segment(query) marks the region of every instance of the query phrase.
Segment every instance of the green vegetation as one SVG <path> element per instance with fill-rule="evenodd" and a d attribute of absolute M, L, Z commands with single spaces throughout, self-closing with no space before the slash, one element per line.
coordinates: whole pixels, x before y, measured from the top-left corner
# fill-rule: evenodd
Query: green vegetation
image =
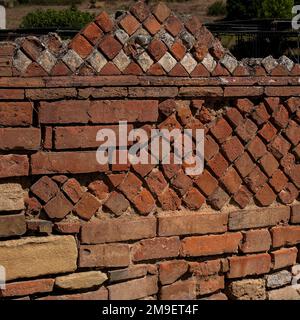
<path fill-rule="evenodd" d="M 226 7 L 225 3 L 221 0 L 214 2 L 213 4 L 209 6 L 207 13 L 208 15 L 213 16 L 221 16 L 226 15 Z"/>
<path fill-rule="evenodd" d="M 59 28 L 80 29 L 82 28 L 94 19 L 94 16 L 86 12 L 82 12 L 73 6 L 71 8 L 63 10 L 55 10 L 51 9 L 45 10 L 38 10 L 31 12 L 24 17 L 21 24 L 20 28 Z"/>
<path fill-rule="evenodd" d="M 19 5 L 20 4 L 39 5 L 60 5 L 68 5 L 81 4 L 83 0 L 18 0 Z"/>

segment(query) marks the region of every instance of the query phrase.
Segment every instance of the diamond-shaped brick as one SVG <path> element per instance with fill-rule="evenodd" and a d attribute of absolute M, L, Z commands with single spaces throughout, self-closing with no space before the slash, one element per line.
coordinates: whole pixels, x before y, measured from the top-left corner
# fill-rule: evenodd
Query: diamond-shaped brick
<path fill-rule="evenodd" d="M 224 142 L 222 146 L 224 152 L 226 156 L 231 162 L 237 159 L 243 153 L 244 149 L 243 145 L 242 144 L 239 139 L 235 136 L 230 139 Z"/>
<path fill-rule="evenodd" d="M 171 14 L 171 10 L 168 7 L 168 6 L 161 2 L 154 7 L 152 12 L 160 22 L 164 22 L 170 15 Z"/>
<path fill-rule="evenodd" d="M 140 24 L 135 17 L 134 18 L 131 14 L 127 14 L 119 23 L 122 28 L 130 35 L 131 35 L 139 28 Z"/>
<path fill-rule="evenodd" d="M 43 69 L 49 73 L 52 69 L 56 63 L 57 60 L 54 55 L 49 52 L 48 50 L 44 50 L 41 54 L 37 60 L 37 62 Z"/>
<path fill-rule="evenodd" d="M 71 49 L 66 54 L 62 59 L 67 66 L 74 72 L 76 71 L 83 62 L 83 60 L 75 51 Z"/>
<path fill-rule="evenodd" d="M 106 35 L 101 41 L 99 45 L 100 50 L 110 59 L 112 59 L 119 53 L 122 48 L 122 46 L 119 41 L 118 41 L 111 35 Z"/>
<path fill-rule="evenodd" d="M 143 1 L 137 1 L 130 9 L 131 13 L 140 21 L 143 22 L 150 14 L 150 10 L 147 4 Z"/>
<path fill-rule="evenodd" d="M 114 24 L 112 20 L 108 14 L 104 11 L 103 10 L 95 19 L 95 21 L 100 27 L 104 32 L 109 32 L 113 30 Z"/>
<path fill-rule="evenodd" d="M 123 72 L 127 67 L 130 63 L 131 61 L 129 57 L 125 54 L 123 50 L 121 50 L 119 54 L 113 59 L 113 63 L 117 66 L 120 71 Z"/>
<path fill-rule="evenodd" d="M 171 52 L 177 60 L 182 60 L 186 53 L 186 48 L 183 44 L 182 41 L 178 40 L 177 42 L 176 40 L 170 49 Z"/>
<path fill-rule="evenodd" d="M 129 36 L 124 30 L 120 29 L 118 29 L 117 31 L 116 29 L 115 36 L 122 44 L 124 44 L 128 41 L 129 37 Z"/>
<path fill-rule="evenodd" d="M 232 129 L 228 123 L 224 118 L 222 118 L 218 120 L 211 129 L 211 132 L 214 136 L 219 142 L 224 142 L 232 133 Z"/>
<path fill-rule="evenodd" d="M 180 35 L 180 38 L 185 46 L 189 50 L 193 48 L 195 42 L 195 38 L 188 32 L 187 31 L 183 31 Z"/>
<path fill-rule="evenodd" d="M 203 193 L 207 196 L 209 196 L 217 189 L 218 185 L 218 181 L 206 170 L 204 170 L 204 171 L 195 181 L 195 183 Z"/>
<path fill-rule="evenodd" d="M 129 203 L 127 199 L 120 193 L 114 191 L 114 192 L 111 193 L 108 199 L 105 203 L 104 206 L 106 207 L 116 215 L 119 216 L 123 214 L 128 208 L 129 207 Z"/>
<path fill-rule="evenodd" d="M 235 58 L 228 54 L 224 54 L 226 55 L 220 60 L 221 64 L 227 68 L 227 70 L 233 73 L 235 69 L 236 69 L 238 65 L 238 62 Z"/>
<path fill-rule="evenodd" d="M 222 209 L 225 204 L 229 201 L 230 197 L 223 189 L 219 187 L 216 190 L 208 199 L 209 202 L 214 209 L 218 210 Z"/>
<path fill-rule="evenodd" d="M 177 62 L 169 52 L 167 52 L 158 62 L 163 68 L 166 72 L 169 72 L 174 68 L 177 63 Z"/>
<path fill-rule="evenodd" d="M 30 189 L 32 193 L 36 195 L 37 197 L 45 202 L 47 202 L 56 195 L 59 191 L 59 189 L 57 185 L 53 180 L 46 176 L 45 176 L 41 178 L 33 185 L 32 185 Z"/>
<path fill-rule="evenodd" d="M 202 61 L 202 63 L 209 72 L 213 72 L 217 64 L 213 57 L 208 53 L 204 58 Z"/>
<path fill-rule="evenodd" d="M 73 38 L 69 45 L 69 47 L 75 51 L 80 57 L 84 59 L 92 52 L 93 48 L 89 41 L 85 39 L 82 35 L 79 34 Z"/>
<path fill-rule="evenodd" d="M 96 213 L 100 206 L 101 205 L 99 200 L 94 196 L 90 193 L 86 192 L 79 201 L 74 208 L 74 212 L 80 217 L 83 219 L 88 220 Z"/>
<path fill-rule="evenodd" d="M 167 32 L 164 31 L 159 33 L 159 38 L 169 47 L 167 48 L 171 48 L 175 40 L 168 32 Z"/>
<path fill-rule="evenodd" d="M 149 55 L 145 52 L 144 52 L 138 57 L 137 61 L 140 66 L 143 70 L 145 72 L 152 66 L 154 62 Z"/>
<path fill-rule="evenodd" d="M 274 68 L 278 66 L 278 62 L 271 56 L 269 56 L 267 57 L 262 60 L 262 64 L 268 73 L 272 73 L 271 72 Z"/>
<path fill-rule="evenodd" d="M 144 22 L 144 26 L 151 35 L 154 35 L 160 30 L 161 26 L 161 25 L 155 17 L 151 15 Z"/>
<path fill-rule="evenodd" d="M 270 142 L 275 136 L 277 132 L 276 128 L 270 123 L 269 122 L 265 124 L 259 131 L 260 136 L 267 142 Z"/>
<path fill-rule="evenodd" d="M 268 152 L 260 159 L 260 163 L 263 169 L 268 176 L 271 177 L 276 170 L 278 169 L 279 165 L 279 164 L 275 158 L 272 154 Z"/>
<path fill-rule="evenodd" d="M 105 65 L 107 64 L 107 60 L 106 59 L 98 50 L 94 50 L 94 51 L 88 59 L 88 61 L 92 67 L 93 67 L 96 72 L 100 72 Z"/>
<path fill-rule="evenodd" d="M 250 119 L 246 119 L 243 123 L 236 128 L 236 132 L 241 139 L 246 142 L 247 142 L 254 137 L 256 133 L 258 128 L 257 127 Z"/>
<path fill-rule="evenodd" d="M 168 32 L 173 36 L 175 37 L 176 36 L 181 32 L 183 28 L 183 24 L 182 23 L 176 16 L 172 15 L 166 20 L 165 27 Z"/>
<path fill-rule="evenodd" d="M 162 41 L 158 39 L 154 39 L 150 44 L 148 47 L 148 51 L 153 58 L 157 61 L 159 61 L 164 55 L 167 51 L 168 50 L 166 46 Z"/>
<path fill-rule="evenodd" d="M 181 61 L 181 64 L 190 75 L 194 70 L 197 65 L 197 63 L 195 59 L 194 59 L 190 53 L 187 53 Z"/>
<path fill-rule="evenodd" d="M 276 192 L 279 192 L 283 190 L 287 184 L 288 183 L 288 179 L 283 172 L 279 169 L 273 173 L 272 177 L 269 182 L 271 186 L 275 189 Z"/>
<path fill-rule="evenodd" d="M 235 194 L 239 189 L 242 183 L 242 181 L 235 169 L 232 166 L 231 169 L 230 167 L 221 179 L 220 179 L 222 183 L 225 187 L 227 191 L 231 194 Z"/>
<path fill-rule="evenodd" d="M 252 194 L 251 193 L 248 189 L 248 188 L 242 185 L 238 191 L 235 194 L 233 198 L 236 203 L 243 209 L 249 204 L 252 198 Z"/>
<path fill-rule="evenodd" d="M 256 136 L 251 141 L 248 146 L 248 150 L 255 160 L 257 160 L 263 156 L 267 151 L 267 149 L 265 145 L 260 138 Z"/>
<path fill-rule="evenodd" d="M 92 22 L 82 31 L 82 33 L 92 44 L 96 45 L 103 35 L 103 33 L 101 29 L 99 28 L 97 24 Z"/>
<path fill-rule="evenodd" d="M 248 154 L 246 152 L 242 154 L 242 156 L 235 161 L 235 166 L 238 171 L 242 177 L 245 177 L 254 169 L 255 165 Z"/>
<path fill-rule="evenodd" d="M 268 179 L 264 173 L 256 166 L 252 171 L 245 179 L 245 181 L 251 190 L 256 193 L 262 185 L 264 185 Z"/>
<path fill-rule="evenodd" d="M 20 50 L 18 50 L 14 57 L 13 62 L 14 67 L 19 71 L 23 73 L 24 72 L 25 72 L 27 68 L 31 63 L 32 61 Z"/>
<path fill-rule="evenodd" d="M 228 163 L 226 159 L 219 153 L 217 153 L 212 159 L 208 161 L 208 165 L 217 177 L 221 177 L 224 174 L 228 167 Z"/>

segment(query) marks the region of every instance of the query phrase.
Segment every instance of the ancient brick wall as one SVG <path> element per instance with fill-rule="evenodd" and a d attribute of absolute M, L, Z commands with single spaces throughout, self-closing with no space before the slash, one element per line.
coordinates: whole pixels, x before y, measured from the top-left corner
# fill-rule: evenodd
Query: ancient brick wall
<path fill-rule="evenodd" d="M 151 9 L 139 1 L 131 10 L 114 20 L 104 12 L 71 41 L 63 41 L 53 34 L 40 38 L 30 37 L 18 39 L 13 43 L 0 43 L 0 264 L 6 268 L 7 288 L 0 291 L 2 299 L 204 299 L 300 299 L 299 293 L 294 286 L 299 275 L 300 211 L 299 199 L 300 181 L 300 66 L 285 57 L 276 60 L 271 57 L 238 61 L 194 18 L 182 22 L 162 3 Z M 101 165 L 96 161 L 97 131 L 101 128 L 111 128 L 117 132 L 119 120 L 127 120 L 130 128 L 205 129 L 205 171 L 199 176 L 188 176 L 185 172 L 186 165 L 163 164 L 157 165 Z"/>

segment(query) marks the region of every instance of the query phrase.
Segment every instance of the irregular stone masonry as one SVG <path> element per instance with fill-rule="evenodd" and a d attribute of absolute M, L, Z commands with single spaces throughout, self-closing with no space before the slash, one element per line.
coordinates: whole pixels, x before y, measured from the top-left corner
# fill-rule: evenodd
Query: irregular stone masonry
<path fill-rule="evenodd" d="M 300 299 L 299 292 L 293 288 L 298 276 L 300 233 L 300 161 L 300 67 L 285 57 L 276 60 L 271 57 L 238 61 L 194 18 L 183 22 L 162 3 L 150 8 L 140 0 L 127 12 L 115 19 L 103 12 L 71 41 L 62 41 L 55 33 L 39 38 L 29 37 L 0 43 L 1 66 L 0 73 L 0 264 L 8 269 L 7 289 L 0 291 L 1 299 L 24 298 L 48 300 L 141 299 Z M 99 129 L 109 128 L 118 133 L 118 121 L 127 120 L 130 128 L 205 129 L 205 170 L 200 176 L 185 175 L 186 165 L 100 165 L 96 160 L 96 135 Z M 37 261 L 29 267 L 28 261 Z"/>

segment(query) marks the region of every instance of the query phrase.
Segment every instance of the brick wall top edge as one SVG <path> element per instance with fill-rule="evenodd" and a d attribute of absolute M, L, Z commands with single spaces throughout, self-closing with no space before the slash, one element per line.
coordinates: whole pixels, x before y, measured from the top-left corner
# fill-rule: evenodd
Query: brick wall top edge
<path fill-rule="evenodd" d="M 202 77 L 235 76 L 239 77 L 256 76 L 300 76 L 300 66 L 285 56 L 275 60 L 272 56 L 261 59 L 254 58 L 238 61 L 201 23 L 197 18 L 193 17 L 186 20 L 180 19 L 165 5 L 161 3 L 150 8 L 143 1 L 139 1 L 115 20 L 103 11 L 71 40 L 61 40 L 57 34 L 53 33 L 38 38 L 33 36 L 17 39 L 13 42 L 0 42 L 0 56 L 4 56 L 8 59 L 6 65 L 0 68 L 0 76 L 21 76 L 28 77 L 84 75 L 139 75 L 181 77 Z"/>

